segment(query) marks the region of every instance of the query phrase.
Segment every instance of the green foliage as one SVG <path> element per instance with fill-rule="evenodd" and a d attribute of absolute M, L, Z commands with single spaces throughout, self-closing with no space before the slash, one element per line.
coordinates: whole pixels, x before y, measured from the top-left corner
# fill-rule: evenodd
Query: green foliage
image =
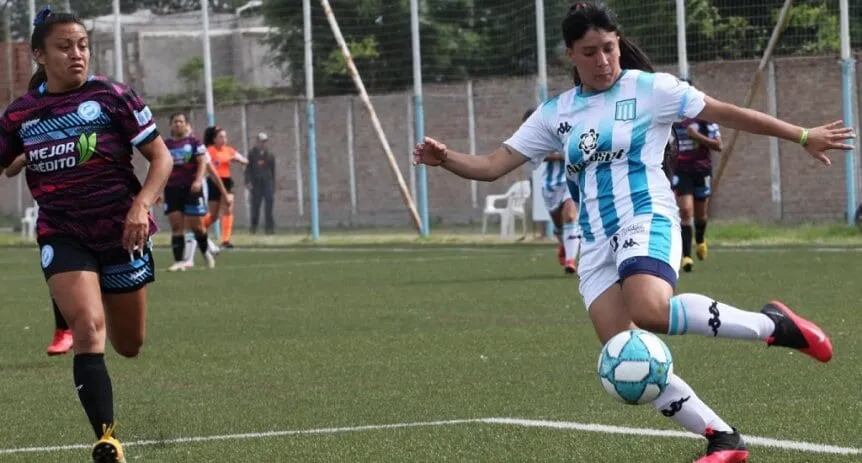
<path fill-rule="evenodd" d="M 488 0 L 420 0 L 423 77 L 426 82 L 440 82 L 482 76 L 531 74 L 536 72 L 535 20 L 532 2 Z M 411 50 L 409 24 L 409 4 L 407 0 L 341 0 L 332 3 L 333 11 L 352 50 L 363 80 L 370 91 L 388 91 L 406 88 L 411 84 Z M 688 54 L 691 61 L 759 58 L 765 48 L 784 0 L 686 0 Z M 673 1 L 607 0 L 617 13 L 624 33 L 638 43 L 657 65 L 676 63 L 675 5 Z M 825 0 L 810 0 L 792 7 L 787 29 L 776 51 L 777 56 L 833 53 L 838 47 L 838 6 Z M 264 4 L 266 22 L 281 31 L 268 40 L 275 53 L 275 61 L 288 67 L 294 89 L 298 91 L 304 83 L 302 13 L 301 2 L 294 0 L 271 0 Z M 324 94 L 353 92 L 353 86 L 345 72 L 331 32 L 319 4 L 312 2 L 312 20 L 316 92 Z M 570 5 L 571 0 L 545 0 L 549 65 L 569 68 L 559 36 L 559 26 Z M 851 26 L 856 36 L 855 43 L 862 43 L 862 9 L 851 7 Z"/>
<path fill-rule="evenodd" d="M 187 92 L 191 94 L 199 92 L 201 88 L 201 83 L 203 78 L 204 62 L 203 58 L 199 56 L 196 56 L 191 58 L 182 65 L 180 67 L 177 73 L 177 77 L 185 84 Z"/>

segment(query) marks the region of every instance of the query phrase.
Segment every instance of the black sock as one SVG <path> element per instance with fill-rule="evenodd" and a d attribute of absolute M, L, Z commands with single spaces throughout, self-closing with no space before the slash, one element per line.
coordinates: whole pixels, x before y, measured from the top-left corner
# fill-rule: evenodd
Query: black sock
<path fill-rule="evenodd" d="M 691 255 L 692 228 L 692 226 L 684 224 L 681 227 L 683 257 L 690 257 Z"/>
<path fill-rule="evenodd" d="M 172 235 L 171 240 L 171 246 L 175 262 L 179 262 L 183 260 L 184 254 L 185 240 L 183 235 Z"/>
<path fill-rule="evenodd" d="M 113 426 L 113 401 L 111 381 L 107 371 L 103 353 L 84 353 L 74 355 L 73 366 L 73 376 L 79 399 L 88 417 L 97 439 L 101 438 L 103 433 L 103 426 Z"/>
<path fill-rule="evenodd" d="M 195 232 L 194 234 L 196 242 L 197 242 L 198 248 L 203 255 L 206 255 L 208 248 L 208 235 L 206 232 L 200 233 Z"/>
<path fill-rule="evenodd" d="M 65 319 L 59 309 L 56 301 L 52 298 L 53 311 L 55 322 L 55 329 L 62 330 L 68 330 L 69 328 L 67 323 Z"/>
<path fill-rule="evenodd" d="M 707 225 L 707 220 L 701 221 L 695 221 L 695 238 L 697 243 L 700 244 L 704 242 L 705 232 Z"/>

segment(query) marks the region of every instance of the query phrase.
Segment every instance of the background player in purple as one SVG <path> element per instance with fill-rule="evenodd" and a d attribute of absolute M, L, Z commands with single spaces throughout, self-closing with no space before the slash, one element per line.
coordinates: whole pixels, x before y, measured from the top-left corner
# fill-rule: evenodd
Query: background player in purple
<path fill-rule="evenodd" d="M 198 248 L 204 256 L 208 267 L 212 269 L 215 265 L 215 258 L 212 252 L 208 250 L 208 236 L 202 219 L 208 212 L 207 203 L 203 193 L 203 183 L 209 162 L 205 147 L 192 135 L 185 113 L 176 113 L 171 115 L 171 137 L 165 141 L 173 160 L 173 167 L 164 192 L 165 211 L 170 223 L 172 235 L 171 243 L 175 263 L 167 270 L 172 271 L 184 271 L 188 266 L 183 256 L 185 244 L 184 230 L 188 229 L 193 232 Z M 219 179 L 215 184 L 225 196 L 228 196 L 224 186 Z"/>
<path fill-rule="evenodd" d="M 73 373 L 76 391 L 98 440 L 92 451 L 93 462 L 125 462 L 122 446 L 113 435 L 113 393 L 104 358 L 105 339 L 109 338 L 116 352 L 127 357 L 137 356 L 144 341 L 147 306 L 146 285 L 154 280 L 154 264 L 149 242 L 156 228 L 149 210 L 169 176 L 172 165 L 170 154 L 158 133 L 150 111 L 130 88 L 102 77 L 88 77 L 89 51 L 87 32 L 79 19 L 69 14 L 54 14 L 47 7 L 37 15 L 31 40 L 32 53 L 39 66 L 30 83 L 30 91 L 13 102 L 0 119 L 0 165 L 7 167 L 23 152 L 27 160 L 27 184 L 40 207 L 36 233 L 41 250 L 41 264 L 50 289 L 74 335 Z M 131 161 L 133 145 L 151 162 L 143 187 L 135 175 Z"/>
<path fill-rule="evenodd" d="M 52 306 L 55 324 L 55 328 L 52 340 L 46 349 L 46 353 L 50 356 L 62 355 L 70 351 L 73 345 L 73 338 L 71 330 L 59 309 L 55 301 L 52 296 Z M 10 178 L 16 177 L 26 166 L 27 162 L 27 158 L 24 154 L 20 154 L 5 170 L 6 176 Z"/>
<path fill-rule="evenodd" d="M 688 118 L 674 124 L 672 128 L 676 155 L 672 185 L 680 212 L 683 257 L 681 265 L 684 271 L 689 272 L 693 269 L 693 260 L 691 256 L 692 226 L 693 221 L 697 246 L 696 253 L 699 260 L 706 259 L 708 251 L 705 234 L 707 224 L 709 199 L 711 195 L 711 182 L 712 166 L 711 151 L 722 151 L 722 145 L 718 124 L 695 118 Z"/>

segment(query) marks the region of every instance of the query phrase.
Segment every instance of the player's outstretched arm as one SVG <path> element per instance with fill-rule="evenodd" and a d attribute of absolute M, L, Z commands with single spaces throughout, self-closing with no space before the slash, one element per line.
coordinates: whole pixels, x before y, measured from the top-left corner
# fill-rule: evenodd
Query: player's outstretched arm
<path fill-rule="evenodd" d="M 445 144 L 426 136 L 424 142 L 416 145 L 414 152 L 414 164 L 424 164 L 430 166 L 440 166 L 466 179 L 485 181 L 493 181 L 525 163 L 529 159 L 505 144 L 488 155 L 477 156 L 460 153 L 450 149 Z"/>
<path fill-rule="evenodd" d="M 706 105 L 697 117 L 725 126 L 756 134 L 772 136 L 795 142 L 800 143 L 811 156 L 827 165 L 831 165 L 831 160 L 824 154 L 829 150 L 849 150 L 853 147 L 843 142 L 856 137 L 851 128 L 844 127 L 841 120 L 810 129 L 797 126 L 755 110 L 740 107 L 706 96 L 705 101 Z"/>

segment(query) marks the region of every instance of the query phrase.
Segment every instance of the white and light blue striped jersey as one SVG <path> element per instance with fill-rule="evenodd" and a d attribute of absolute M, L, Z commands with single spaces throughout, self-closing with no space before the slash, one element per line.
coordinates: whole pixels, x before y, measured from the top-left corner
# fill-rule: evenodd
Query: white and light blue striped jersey
<path fill-rule="evenodd" d="M 565 163 L 564 159 L 557 161 L 549 161 L 541 163 L 536 169 L 545 169 L 542 173 L 542 187 L 544 191 L 553 191 L 559 188 L 563 188 L 566 184 Z"/>
<path fill-rule="evenodd" d="M 590 93 L 576 87 L 543 103 L 505 143 L 534 162 L 541 162 L 551 151 L 565 153 L 567 179 L 576 183 L 580 190 L 580 208 L 579 222 L 585 240 L 589 242 L 615 234 L 623 223 L 636 215 L 661 214 L 675 221 L 679 213 L 668 180 L 661 168 L 665 146 L 669 138 L 672 124 L 680 118 L 697 116 L 705 107 L 704 94 L 670 74 L 625 70 L 619 80 L 608 90 Z"/>

